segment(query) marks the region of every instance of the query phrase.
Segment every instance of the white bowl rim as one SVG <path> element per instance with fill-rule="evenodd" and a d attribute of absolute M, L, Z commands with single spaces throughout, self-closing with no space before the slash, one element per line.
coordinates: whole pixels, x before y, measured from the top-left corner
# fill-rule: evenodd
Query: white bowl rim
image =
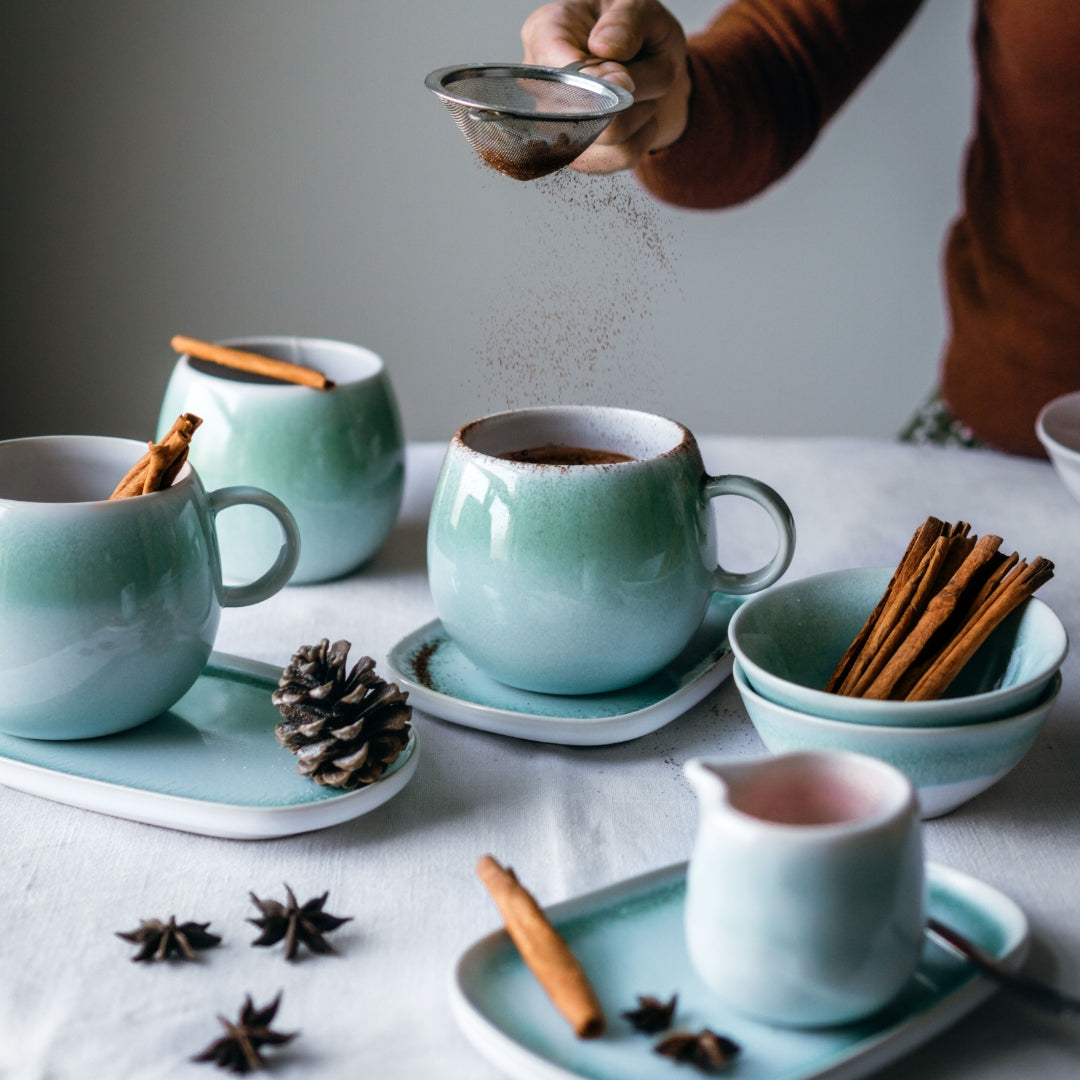
<path fill-rule="evenodd" d="M 1080 390 L 1061 395 L 1046 403 L 1038 413 L 1035 424 L 1036 434 L 1048 452 L 1059 454 L 1067 460 L 1080 464 L 1080 447 L 1074 447 L 1061 441 L 1052 434 L 1048 422 L 1054 415 L 1075 408 L 1078 425 L 1080 427 Z"/>
<path fill-rule="evenodd" d="M 894 726 L 920 727 L 916 718 L 921 714 L 963 713 L 970 709 L 986 705 L 997 699 L 1020 696 L 1041 680 L 1047 680 L 1053 672 L 1059 669 L 1069 650 L 1068 632 L 1057 613 L 1037 596 L 1029 597 L 1026 603 L 1045 610 L 1060 633 L 1060 647 L 1043 673 L 1005 688 L 975 694 L 924 701 L 901 701 L 843 697 L 821 689 L 802 685 L 772 672 L 747 656 L 737 641 L 737 630 L 744 614 L 759 597 L 763 602 L 767 598 L 812 582 L 854 575 L 863 576 L 892 574 L 896 567 L 877 567 L 847 568 L 823 572 L 780 584 L 756 594 L 735 610 L 728 627 L 728 640 L 735 656 L 745 669 L 761 673 L 768 679 L 789 685 L 824 709 L 831 705 L 843 711 L 858 711 L 869 715 L 905 713 L 916 721 Z M 866 721 L 843 720 L 869 726 L 874 726 Z M 938 723 L 932 726 L 949 726 Z"/>
<path fill-rule="evenodd" d="M 762 703 L 800 722 L 816 725 L 828 730 L 847 730 L 859 734 L 865 733 L 893 739 L 964 737 L 966 732 L 972 736 L 1014 725 L 1019 726 L 1052 707 L 1060 693 L 1063 681 L 1060 670 L 1054 672 L 1047 690 L 1034 705 L 1025 708 L 1022 712 L 987 720 L 951 725 L 875 725 L 852 721 L 823 717 L 784 705 L 766 697 L 752 687 L 740 663 L 737 658 L 733 663 L 732 677 L 740 694 Z"/>

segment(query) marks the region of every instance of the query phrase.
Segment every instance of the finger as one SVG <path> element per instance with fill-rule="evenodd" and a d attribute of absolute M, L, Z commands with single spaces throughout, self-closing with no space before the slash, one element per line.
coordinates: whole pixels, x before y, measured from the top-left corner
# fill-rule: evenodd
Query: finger
<path fill-rule="evenodd" d="M 588 58 L 588 37 L 597 17 L 597 5 L 592 3 L 550 3 L 536 9 L 524 21 L 521 32 L 525 63 L 559 67 Z"/>
<path fill-rule="evenodd" d="M 597 19 L 587 38 L 587 47 L 594 56 L 627 62 L 646 50 L 650 51 L 667 33 L 668 24 L 673 21 L 672 16 L 654 0 L 613 0 Z"/>
<path fill-rule="evenodd" d="M 616 84 L 625 89 L 633 95 L 637 89 L 635 80 L 623 65 L 612 61 L 608 61 L 586 66 L 581 72 Z"/>

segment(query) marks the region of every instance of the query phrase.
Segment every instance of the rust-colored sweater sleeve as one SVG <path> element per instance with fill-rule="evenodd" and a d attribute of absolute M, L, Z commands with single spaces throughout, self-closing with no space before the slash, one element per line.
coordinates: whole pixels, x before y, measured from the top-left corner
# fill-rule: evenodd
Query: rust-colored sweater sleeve
<path fill-rule="evenodd" d="M 719 208 L 749 199 L 787 172 L 807 151 L 823 127 L 870 72 L 908 24 L 923 0 L 735 0 L 702 32 L 688 39 L 692 91 L 688 129 L 677 143 L 648 157 L 636 171 L 646 187 L 661 200 L 686 207 Z"/>

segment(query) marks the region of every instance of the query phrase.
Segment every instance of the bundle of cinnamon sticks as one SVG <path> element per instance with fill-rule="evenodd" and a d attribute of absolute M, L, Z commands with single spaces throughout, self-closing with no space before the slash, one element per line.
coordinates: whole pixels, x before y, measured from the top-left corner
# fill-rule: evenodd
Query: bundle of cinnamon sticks
<path fill-rule="evenodd" d="M 830 677 L 825 690 L 843 695 L 877 699 L 920 701 L 939 698 L 990 634 L 1007 616 L 1053 576 L 1053 563 L 1039 556 L 1027 563 L 1015 553 L 1007 556 L 999 551 L 1003 538 L 993 535 L 973 536 L 967 522 L 949 524 L 931 516 L 916 530 L 883 596 Z"/>
<path fill-rule="evenodd" d="M 178 417 L 167 434 L 157 443 L 149 442 L 147 451 L 132 467 L 115 488 L 109 499 L 126 498 L 164 489 L 170 487 L 187 459 L 192 436 L 202 422 L 201 418 L 191 413 L 184 413 Z"/>

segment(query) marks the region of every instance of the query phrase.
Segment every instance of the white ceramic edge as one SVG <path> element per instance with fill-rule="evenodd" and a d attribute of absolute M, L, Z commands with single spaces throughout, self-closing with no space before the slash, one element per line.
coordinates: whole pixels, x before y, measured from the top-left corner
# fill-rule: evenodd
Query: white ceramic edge
<path fill-rule="evenodd" d="M 1008 710 L 1017 699 L 1027 695 L 1040 680 L 1049 679 L 1061 666 L 1070 651 L 1068 631 L 1058 613 L 1039 597 L 1030 596 L 1027 603 L 1045 609 L 1061 632 L 1060 648 L 1045 672 L 1004 689 L 957 697 L 905 703 L 840 696 L 817 688 L 798 684 L 773 673 L 751 658 L 737 644 L 738 621 L 743 612 L 752 606 L 753 596 L 732 613 L 727 639 L 746 677 L 760 696 L 767 697 L 759 687 L 773 683 L 786 683 L 805 693 L 809 701 L 823 709 L 832 703 L 835 709 L 831 714 L 813 713 L 821 719 L 879 727 L 924 728 L 950 725 L 947 720 L 920 722 L 922 716 L 963 714 L 965 708 L 986 707 L 988 712 L 987 721 L 993 720 L 999 708 Z M 876 566 L 872 567 L 854 567 L 829 571 L 782 583 L 761 592 L 760 597 L 795 588 L 812 580 L 853 575 L 881 574 L 886 581 L 895 568 Z M 901 703 L 912 718 L 908 721 L 886 724 L 874 719 L 881 713 L 894 713 Z"/>
<path fill-rule="evenodd" d="M 1036 434 L 1045 449 L 1051 454 L 1057 453 L 1072 464 L 1080 465 L 1080 448 L 1071 447 L 1055 438 L 1046 428 L 1046 418 L 1052 409 L 1060 409 L 1068 402 L 1080 403 L 1080 391 L 1073 391 L 1058 396 L 1045 404 L 1040 410 L 1036 417 L 1035 428 Z"/>
<path fill-rule="evenodd" d="M 420 752 L 415 726 L 404 752 L 404 763 L 390 775 L 364 788 L 316 802 L 287 806 L 258 807 L 195 799 L 77 775 L 0 756 L 0 784 L 81 809 L 161 827 L 225 839 L 271 839 L 313 831 L 343 823 L 378 808 L 404 788 L 415 772 Z M 262 677 L 280 677 L 280 669 L 246 658 L 214 652 L 207 663 L 231 667 Z"/>
<path fill-rule="evenodd" d="M 572 746 L 609 745 L 634 739 L 657 730 L 692 708 L 729 676 L 734 658 L 731 650 L 689 683 L 652 705 L 615 716 L 585 718 L 555 717 L 534 713 L 520 713 L 465 701 L 426 687 L 409 678 L 394 662 L 393 656 L 404 642 L 425 636 L 440 620 L 435 619 L 405 637 L 389 651 L 386 664 L 395 681 L 409 691 L 412 703 L 435 717 L 479 730 L 533 741 Z"/>
<path fill-rule="evenodd" d="M 813 1073 L 788 1073 L 785 1080 L 856 1080 L 881 1069 L 935 1037 L 998 991 L 995 983 L 976 973 L 970 982 L 918 1017 L 910 1017 L 872 1039 L 863 1050 L 842 1050 L 840 1060 Z M 525 1048 L 492 1023 L 471 1004 L 461 984 L 460 971 L 470 952 L 506 935 L 501 928 L 472 943 L 455 961 L 450 972 L 451 1011 L 466 1037 L 486 1059 L 518 1080 L 581 1080 L 582 1074 L 568 1071 Z M 1011 938 L 999 961 L 1010 970 L 1019 970 L 1030 948 L 1030 927 L 1022 909 L 1005 894 L 969 874 L 932 862 L 926 864 L 927 878 L 945 882 L 951 892 L 975 893 L 981 908 L 993 907 L 996 920 L 1004 925 Z M 630 890 L 646 889 L 667 879 L 685 875 L 686 862 L 656 870 L 549 906 L 545 910 L 553 922 L 589 910 Z"/>

